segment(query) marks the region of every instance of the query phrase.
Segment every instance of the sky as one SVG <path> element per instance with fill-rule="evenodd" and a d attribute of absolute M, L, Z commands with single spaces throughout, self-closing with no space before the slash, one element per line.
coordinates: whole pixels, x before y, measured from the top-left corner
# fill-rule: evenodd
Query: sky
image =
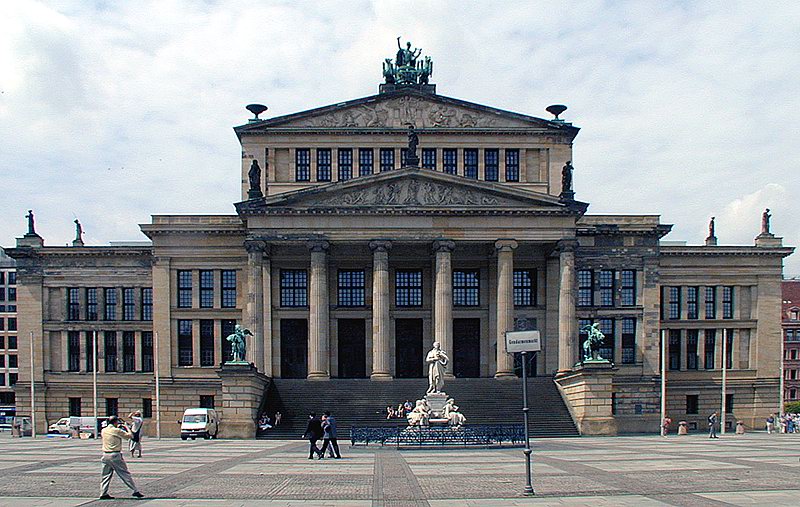
<path fill-rule="evenodd" d="M 37 231 L 48 245 L 65 245 L 75 237 L 73 219 L 81 219 L 87 245 L 145 239 L 138 227 L 156 213 L 234 213 L 233 203 L 239 200 L 241 151 L 232 127 L 247 122 L 246 104 L 257 102 L 270 106 L 266 118 L 374 94 L 381 80 L 381 60 L 395 56 L 397 35 L 434 59 L 433 81 L 439 94 L 545 118 L 548 104 L 567 104 L 563 118 L 582 129 L 574 144 L 575 197 L 590 204 L 589 213 L 657 214 L 674 228 L 665 239 L 700 244 L 706 236 L 709 217 L 714 216 L 720 244 L 753 245 L 765 207 L 772 209 L 772 231 L 791 246 L 800 244 L 800 162 L 796 154 L 800 132 L 800 2 L 673 1 L 347 1 L 67 1 L 0 2 L 0 185 L 0 246 L 11 246 L 26 230 L 26 211 L 34 209 Z M 800 276 L 800 253 L 785 259 L 785 276 Z"/>

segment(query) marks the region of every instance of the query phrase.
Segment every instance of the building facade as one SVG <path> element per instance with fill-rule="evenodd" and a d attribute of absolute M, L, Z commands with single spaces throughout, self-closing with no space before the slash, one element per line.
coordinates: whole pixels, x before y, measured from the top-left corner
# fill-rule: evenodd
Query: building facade
<path fill-rule="evenodd" d="M 580 129 L 560 119 L 547 120 L 442 96 L 428 82 L 399 83 L 389 75 L 379 94 L 267 120 L 254 119 L 234 130 L 242 146 L 241 197 L 234 215 L 156 215 L 141 228 L 151 245 L 47 247 L 32 228 L 10 251 L 19 264 L 20 340 L 34 333 L 34 371 L 22 370 L 18 403 L 21 412 L 30 408 L 29 383 L 35 381 L 39 424 L 72 413 L 92 413 L 91 369 L 97 368 L 101 394 L 97 402 L 101 414 L 142 408 L 151 414 L 156 376 L 159 380 L 162 420 L 174 421 L 186 407 L 217 406 L 232 435 L 252 435 L 262 378 L 305 378 L 310 382 L 354 378 L 377 381 L 424 376 L 424 352 L 437 340 L 451 357 L 446 374 L 461 378 L 515 379 L 519 366 L 505 350 L 504 335 L 509 330 L 538 329 L 544 346 L 531 366 L 537 376 L 553 376 L 582 434 L 652 431 L 660 418 L 660 335 L 668 339 L 668 413 L 697 425 L 720 404 L 721 365 L 727 361 L 729 415 L 753 427 L 778 406 L 782 258 L 792 252 L 766 228 L 752 246 L 718 246 L 712 233 L 704 246 L 664 245 L 659 241 L 671 230 L 654 215 L 592 215 L 572 191 L 572 145 Z M 238 323 L 253 331 L 246 354 L 254 369 L 233 375 L 220 365 L 231 356 L 227 337 Z M 599 353 L 611 363 L 591 368 L 580 362 L 585 325 L 597 322 L 605 337 Z M 177 434 L 178 427 L 164 424 L 162 433 Z M 27 365 L 25 342 L 19 359 Z"/>
<path fill-rule="evenodd" d="M 10 424 L 8 418 L 12 415 L 15 404 L 15 397 L 14 390 L 19 374 L 18 337 L 17 306 L 17 289 L 15 261 L 6 255 L 4 250 L 0 247 L 0 424 Z"/>
<path fill-rule="evenodd" d="M 795 402 L 800 401 L 800 280 L 796 279 L 783 280 L 782 289 L 783 294 L 782 309 L 782 321 L 784 346 L 783 365 L 784 385 L 783 398 L 784 402 Z"/>

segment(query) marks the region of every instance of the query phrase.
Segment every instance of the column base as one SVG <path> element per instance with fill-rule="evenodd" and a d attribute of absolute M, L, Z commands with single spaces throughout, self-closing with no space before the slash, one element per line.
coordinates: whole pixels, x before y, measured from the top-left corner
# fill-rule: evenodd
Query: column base
<path fill-rule="evenodd" d="M 320 372 L 312 372 L 307 375 L 307 380 L 330 380 L 330 376 L 328 373 Z"/>
<path fill-rule="evenodd" d="M 507 371 L 499 371 L 494 375 L 495 379 L 502 380 L 511 380 L 519 378 L 513 372 Z"/>
<path fill-rule="evenodd" d="M 370 380 L 375 381 L 389 381 L 393 380 L 393 377 L 388 373 L 381 372 L 379 373 L 375 373 L 371 374 L 370 379 Z"/>

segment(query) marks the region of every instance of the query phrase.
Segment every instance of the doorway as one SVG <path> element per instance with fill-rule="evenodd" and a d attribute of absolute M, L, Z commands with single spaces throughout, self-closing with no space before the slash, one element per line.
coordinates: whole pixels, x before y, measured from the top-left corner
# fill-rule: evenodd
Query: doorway
<path fill-rule="evenodd" d="M 365 319 L 337 319 L 338 335 L 338 378 L 366 378 L 366 323 Z"/>
<path fill-rule="evenodd" d="M 456 378 L 475 378 L 480 377 L 480 319 L 474 318 L 461 318 L 453 320 L 453 373 Z"/>
<path fill-rule="evenodd" d="M 308 323 L 306 319 L 280 319 L 280 326 L 281 373 L 281 378 L 306 378 L 308 371 L 307 365 L 308 353 Z"/>
<path fill-rule="evenodd" d="M 420 378 L 424 377 L 423 366 L 423 357 L 424 353 L 423 340 L 423 319 L 395 319 L 395 336 L 396 378 Z"/>

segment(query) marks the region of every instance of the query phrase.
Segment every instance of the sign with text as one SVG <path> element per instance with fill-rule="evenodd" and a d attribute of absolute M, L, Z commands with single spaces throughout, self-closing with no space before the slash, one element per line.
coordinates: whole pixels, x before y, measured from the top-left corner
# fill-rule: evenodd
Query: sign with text
<path fill-rule="evenodd" d="M 506 349 L 508 353 L 525 352 L 535 352 L 541 350 L 541 345 L 540 332 L 536 330 L 532 331 L 520 331 L 506 332 L 505 336 L 506 342 Z"/>

